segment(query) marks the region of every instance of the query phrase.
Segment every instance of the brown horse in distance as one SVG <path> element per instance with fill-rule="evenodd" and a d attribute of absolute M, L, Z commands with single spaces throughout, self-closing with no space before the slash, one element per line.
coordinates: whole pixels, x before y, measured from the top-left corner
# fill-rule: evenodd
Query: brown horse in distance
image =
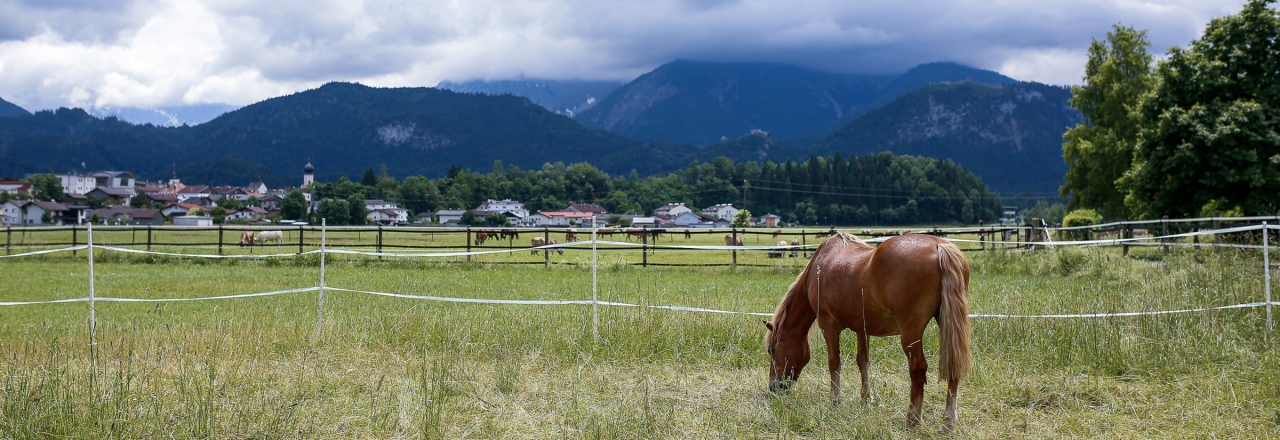
<path fill-rule="evenodd" d="M 826 342 L 833 402 L 840 398 L 840 331 L 850 329 L 857 335 L 857 362 L 861 375 L 862 399 L 868 398 L 868 354 L 869 336 L 901 335 L 901 346 L 907 358 L 911 383 L 908 421 L 914 424 L 920 421 L 927 367 L 922 340 L 924 331 L 930 319 L 937 319 L 940 331 L 939 378 L 948 384 L 944 430 L 955 424 L 957 385 L 970 371 L 971 357 L 967 295 L 969 264 L 958 248 L 941 238 L 925 235 L 907 235 L 891 238 L 874 249 L 849 233 L 839 233 L 819 246 L 808 265 L 786 292 L 771 321 L 763 322 L 767 329 L 765 344 L 770 357 L 770 391 L 786 390 L 797 378 L 811 357 L 807 336 L 815 318 Z"/>

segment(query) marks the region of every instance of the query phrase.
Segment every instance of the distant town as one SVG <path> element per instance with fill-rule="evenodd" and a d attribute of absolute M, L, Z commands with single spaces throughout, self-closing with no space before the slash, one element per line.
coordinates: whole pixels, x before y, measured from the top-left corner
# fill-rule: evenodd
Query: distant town
<path fill-rule="evenodd" d="M 262 182 L 251 182 L 243 186 L 215 186 L 185 183 L 176 175 L 164 182 L 142 181 L 129 171 L 101 171 L 79 174 L 33 175 L 24 180 L 8 178 L 0 182 L 0 223 L 7 226 L 120 225 L 212 226 L 218 224 L 275 224 L 304 225 L 315 219 L 324 206 L 324 201 L 313 200 L 314 166 L 307 162 L 302 180 L 297 187 L 269 188 Z M 783 226 L 780 215 L 770 214 L 754 217 L 729 203 L 717 204 L 697 210 L 682 203 L 669 203 L 648 214 L 614 213 L 595 203 L 570 203 L 561 210 L 530 212 L 521 201 L 487 199 L 471 210 L 447 209 L 414 213 L 393 202 L 376 199 L 364 199 L 363 209 L 355 208 L 365 219 L 365 224 L 392 226 L 424 226 L 505 225 L 525 227 L 591 227 L 593 219 L 596 226 L 672 227 L 689 228 L 729 228 L 733 226 Z M 291 209 L 303 215 L 289 214 Z"/>

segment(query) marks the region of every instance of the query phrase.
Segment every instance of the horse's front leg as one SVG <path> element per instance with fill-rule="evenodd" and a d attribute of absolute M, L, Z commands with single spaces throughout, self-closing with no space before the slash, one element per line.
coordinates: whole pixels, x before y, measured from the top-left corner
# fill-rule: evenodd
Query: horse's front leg
<path fill-rule="evenodd" d="M 839 404 L 841 395 L 841 381 L 840 334 L 842 330 L 838 328 L 828 328 L 823 325 L 823 334 L 827 345 L 828 361 L 828 366 L 831 379 L 831 398 L 833 404 Z"/>
<path fill-rule="evenodd" d="M 864 333 L 856 333 L 857 337 L 857 350 L 856 361 L 860 371 L 861 379 L 861 398 L 864 402 L 868 400 L 870 396 L 869 377 L 869 336 Z"/>

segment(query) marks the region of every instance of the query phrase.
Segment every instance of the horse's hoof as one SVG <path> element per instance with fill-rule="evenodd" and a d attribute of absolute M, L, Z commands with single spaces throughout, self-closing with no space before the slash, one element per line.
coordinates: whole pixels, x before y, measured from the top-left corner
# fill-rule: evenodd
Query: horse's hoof
<path fill-rule="evenodd" d="M 945 419 L 939 431 L 940 434 L 946 434 L 950 433 L 953 429 L 956 423 L 954 419 L 947 418 L 949 419 Z"/>

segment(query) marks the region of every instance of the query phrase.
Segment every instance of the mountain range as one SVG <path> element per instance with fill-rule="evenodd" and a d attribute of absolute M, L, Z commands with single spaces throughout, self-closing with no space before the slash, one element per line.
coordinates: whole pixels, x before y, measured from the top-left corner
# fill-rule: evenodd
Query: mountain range
<path fill-rule="evenodd" d="M 172 127 L 130 124 L 112 116 L 98 117 L 76 108 L 31 113 L 0 100 L 0 144 L 0 173 L 63 172 L 84 169 L 127 169 L 142 177 L 168 177 L 178 164 L 183 172 L 212 177 L 219 167 L 248 163 L 257 181 L 294 180 L 308 159 L 317 167 L 319 181 L 359 175 L 365 168 L 385 165 L 392 175 L 442 176 L 452 165 L 486 171 L 498 161 L 530 170 L 549 162 L 588 162 L 613 175 L 660 173 L 680 169 L 693 160 L 708 161 L 722 155 L 737 161 L 805 159 L 812 155 L 858 155 L 883 151 L 949 159 L 976 172 L 996 191 L 1055 191 L 1065 170 L 1060 154 L 1061 133 L 1081 120 L 1079 114 L 1065 104 L 1071 93 L 1065 88 L 1020 82 L 996 73 L 949 63 L 924 64 L 899 75 L 859 75 L 822 73 L 796 67 L 764 64 L 723 64 L 674 61 L 619 87 L 606 82 L 536 81 L 445 83 L 436 88 L 375 88 L 349 83 L 336 83 L 242 107 L 200 125 Z M 593 97 L 612 87 L 613 91 L 592 103 Z"/>

